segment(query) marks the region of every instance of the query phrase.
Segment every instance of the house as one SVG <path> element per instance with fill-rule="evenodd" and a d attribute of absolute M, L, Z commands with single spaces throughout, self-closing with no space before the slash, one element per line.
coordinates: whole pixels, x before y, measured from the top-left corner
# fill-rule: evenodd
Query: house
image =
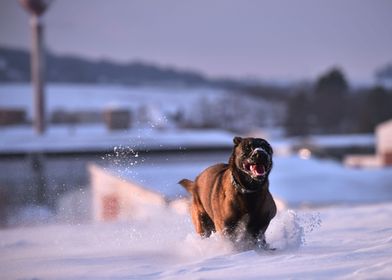
<path fill-rule="evenodd" d="M 392 120 L 389 120 L 378 125 L 375 130 L 376 138 L 376 155 L 349 155 L 345 157 L 344 162 L 345 166 L 356 167 L 373 167 L 392 166 Z"/>
<path fill-rule="evenodd" d="M 383 165 L 392 165 L 392 120 L 389 120 L 377 126 L 376 130 L 377 146 L 377 154 L 381 159 Z"/>

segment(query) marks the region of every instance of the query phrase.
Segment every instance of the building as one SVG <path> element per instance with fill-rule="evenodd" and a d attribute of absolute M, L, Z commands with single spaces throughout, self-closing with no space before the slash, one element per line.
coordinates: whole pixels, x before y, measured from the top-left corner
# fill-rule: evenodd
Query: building
<path fill-rule="evenodd" d="M 344 162 L 345 166 L 356 167 L 374 167 L 374 168 L 386 166 L 392 166 L 392 120 L 389 120 L 378 125 L 375 130 L 376 138 L 376 155 L 349 155 L 345 157 Z"/>
<path fill-rule="evenodd" d="M 181 214 L 186 214 L 188 211 L 188 199 L 178 199 L 170 200 L 162 193 L 152 190 L 128 180 L 123 179 L 100 166 L 95 164 L 90 164 L 88 168 L 90 175 L 90 183 L 92 190 L 93 219 L 97 221 L 123 221 L 147 219 L 164 210 L 170 209 Z"/>

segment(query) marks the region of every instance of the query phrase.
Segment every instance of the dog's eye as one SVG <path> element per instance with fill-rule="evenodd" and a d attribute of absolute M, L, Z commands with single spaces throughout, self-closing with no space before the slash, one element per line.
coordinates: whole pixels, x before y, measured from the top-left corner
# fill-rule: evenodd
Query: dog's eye
<path fill-rule="evenodd" d="M 248 145 L 244 145 L 242 148 L 241 155 L 242 157 L 246 157 L 250 155 L 252 151 L 252 148 Z"/>
<path fill-rule="evenodd" d="M 245 144 L 244 150 L 247 154 L 248 153 L 252 152 L 253 148 L 251 144 L 247 144 L 246 146 Z"/>

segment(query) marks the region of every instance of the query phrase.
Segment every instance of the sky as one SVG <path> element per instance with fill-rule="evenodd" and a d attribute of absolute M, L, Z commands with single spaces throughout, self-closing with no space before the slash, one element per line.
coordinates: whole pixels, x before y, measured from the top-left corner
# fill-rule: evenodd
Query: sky
<path fill-rule="evenodd" d="M 332 67 L 337 66 L 343 69 L 349 80 L 360 82 L 370 82 L 374 76 L 374 71 L 392 60 L 392 0 L 327 0 L 296 0 L 261 1 L 249 0 L 167 0 L 163 1 L 141 0 L 54 0 L 43 19 L 46 27 L 45 40 L 48 49 L 57 54 L 71 54 L 94 59 L 104 58 L 120 62 L 143 61 L 190 70 L 197 70 L 211 77 L 245 78 L 282 81 L 314 79 Z M 21 8 L 17 0 L 0 0 L 0 45 L 28 49 L 31 39 L 28 14 Z"/>

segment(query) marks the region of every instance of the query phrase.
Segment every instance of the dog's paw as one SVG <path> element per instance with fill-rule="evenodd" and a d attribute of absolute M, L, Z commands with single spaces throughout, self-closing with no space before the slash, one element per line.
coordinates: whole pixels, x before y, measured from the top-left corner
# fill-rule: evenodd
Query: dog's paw
<path fill-rule="evenodd" d="M 274 251 L 277 249 L 275 248 L 270 246 L 270 244 L 266 242 L 264 238 L 260 239 L 258 239 L 255 245 L 256 245 L 255 248 L 256 251 Z"/>

